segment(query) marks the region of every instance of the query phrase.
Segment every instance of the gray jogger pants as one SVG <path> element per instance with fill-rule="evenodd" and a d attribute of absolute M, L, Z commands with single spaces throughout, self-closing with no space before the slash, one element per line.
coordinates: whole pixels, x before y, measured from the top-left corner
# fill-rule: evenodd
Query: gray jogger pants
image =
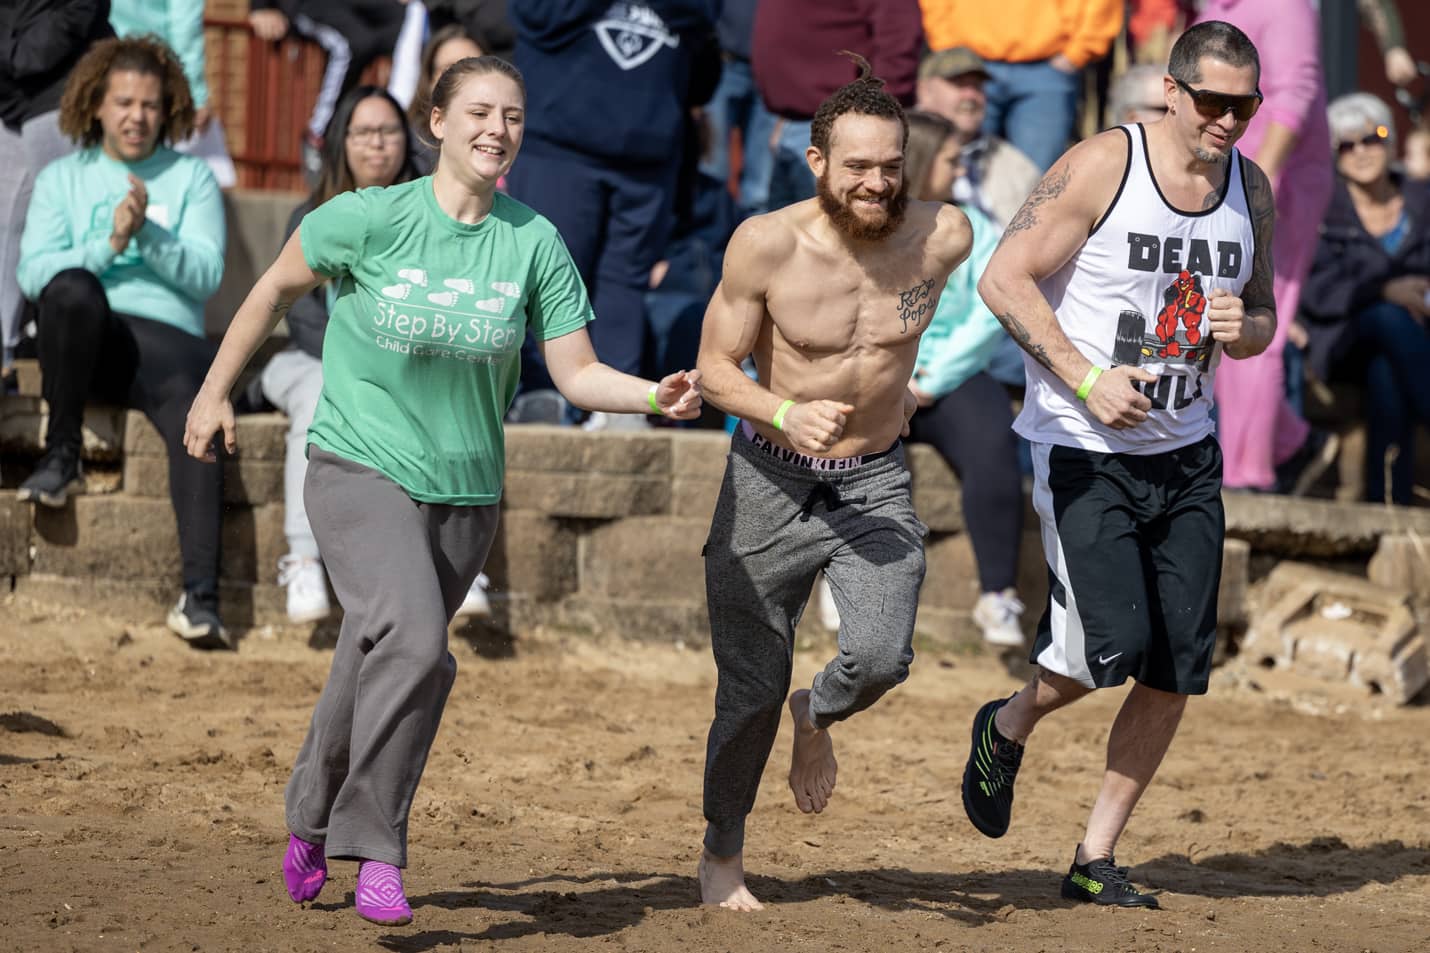
<path fill-rule="evenodd" d="M 705 846 L 716 856 L 730 856 L 742 850 L 746 817 L 752 809 L 790 687 L 795 629 L 817 573 L 823 568 L 841 618 L 837 656 L 814 678 L 810 709 L 818 726 L 826 727 L 864 709 L 906 678 L 913 658 L 912 643 L 918 595 L 925 571 L 923 541 L 928 529 L 918 520 L 911 505 L 910 482 L 901 445 L 853 469 L 816 472 L 761 450 L 737 430 L 705 552 L 707 589 L 712 645 L 718 671 L 715 714 L 708 738 L 704 783 Z"/>
<path fill-rule="evenodd" d="M 376 471 L 310 446 L 305 493 L 308 514 L 344 617 L 328 680 L 319 699 L 285 794 L 287 825 L 294 835 L 324 845 L 327 858 L 368 859 L 406 866 L 408 813 L 455 676 L 456 664 L 447 647 L 447 625 L 483 565 L 495 534 L 499 507 L 428 504 L 413 501 L 403 489 Z"/>

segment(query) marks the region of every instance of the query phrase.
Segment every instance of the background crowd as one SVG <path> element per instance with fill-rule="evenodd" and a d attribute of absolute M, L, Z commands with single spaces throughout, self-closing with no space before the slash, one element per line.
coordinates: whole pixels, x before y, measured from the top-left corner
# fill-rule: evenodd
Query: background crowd
<path fill-rule="evenodd" d="M 295 34 L 321 46 L 328 64 L 300 146 L 311 193 L 295 205 L 289 234 L 306 212 L 346 190 L 399 183 L 430 172 L 438 154 L 428 122 L 432 89 L 448 64 L 487 52 L 515 62 L 530 94 L 523 149 L 502 187 L 556 224 L 600 317 L 590 329 L 599 359 L 620 370 L 655 377 L 693 364 L 704 308 L 719 279 L 722 249 L 741 219 L 813 197 L 816 184 L 804 157 L 815 107 L 856 72 L 838 50 L 858 51 L 911 113 L 906 179 L 910 196 L 957 203 L 974 223 L 974 254 L 949 282 L 919 352 L 913 439 L 930 443 L 959 475 L 983 593 L 974 616 L 992 643 L 1021 643 L 1015 579 L 1026 455 L 1009 428 L 1022 383 L 1021 355 L 973 290 L 998 237 L 1047 168 L 1073 139 L 1119 123 L 1156 122 L 1166 110 L 1165 57 L 1179 31 L 1199 19 L 1229 20 L 1248 34 L 1261 52 L 1263 106 L 1238 146 L 1267 172 L 1276 192 L 1277 339 L 1262 357 L 1222 365 L 1216 381 L 1227 490 L 1296 493 L 1326 489 L 1322 476 L 1358 431 L 1364 459 L 1350 494 L 1369 501 L 1415 503 L 1415 429 L 1430 418 L 1430 185 L 1430 129 L 1424 116 L 1430 38 L 1407 39 L 1394 0 L 1357 0 L 1357 12 L 1378 43 L 1384 71 L 1406 113 L 1364 91 L 1328 99 L 1321 50 L 1321 17 L 1313 0 L 767 0 L 250 0 L 249 29 L 265 43 Z M 0 9 L 0 313 L 7 387 L 16 354 L 38 356 L 51 411 L 45 455 L 20 488 L 20 497 L 59 507 L 81 486 L 79 416 L 87 399 L 141 408 L 171 442 L 212 355 L 200 313 L 222 277 L 225 228 L 220 190 L 235 182 L 205 78 L 203 0 L 16 0 Z M 302 505 L 304 435 L 322 384 L 320 350 L 333 291 L 319 288 L 288 315 L 290 342 L 253 380 L 245 405 L 282 409 L 290 418 L 284 582 L 294 620 L 327 614 L 327 585 Z M 171 626 L 219 631 L 216 578 L 222 469 L 194 465 L 174 450 L 170 476 L 186 576 Z M 510 422 L 552 422 L 606 431 L 653 426 L 647 416 L 575 413 L 554 390 L 534 347 L 527 347 Z M 376 60 L 390 62 L 385 86 L 360 85 Z M 481 579 L 463 609 L 484 611 Z"/>

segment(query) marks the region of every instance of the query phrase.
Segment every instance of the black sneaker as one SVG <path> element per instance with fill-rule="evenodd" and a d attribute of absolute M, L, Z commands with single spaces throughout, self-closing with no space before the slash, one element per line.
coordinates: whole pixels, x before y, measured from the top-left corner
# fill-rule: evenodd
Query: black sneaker
<path fill-rule="evenodd" d="M 17 489 L 18 501 L 33 501 L 52 508 L 64 508 L 70 493 L 82 493 L 85 488 L 78 447 L 66 446 L 53 447 L 41 458 L 34 471 Z"/>
<path fill-rule="evenodd" d="M 234 648 L 233 642 L 221 623 L 217 610 L 217 595 L 185 590 L 167 616 L 167 625 L 193 648 L 206 650 Z"/>
<path fill-rule="evenodd" d="M 1279 493 L 1291 496 L 1302 496 L 1316 483 L 1336 459 L 1340 443 L 1339 435 L 1320 428 L 1312 428 L 1300 448 L 1285 462 L 1276 466 L 1276 488 Z"/>
<path fill-rule="evenodd" d="M 1024 746 L 1001 736 L 994 725 L 995 713 L 1008 701 L 1000 699 L 989 702 L 980 709 L 973 720 L 971 750 L 962 782 L 963 803 L 968 818 L 979 831 L 990 838 L 1002 837 L 1009 827 L 1013 797 L 1013 787 L 1023 754 Z"/>
<path fill-rule="evenodd" d="M 1128 868 L 1117 866 L 1112 858 L 1095 860 L 1085 864 L 1077 864 L 1075 859 L 1061 886 L 1061 895 L 1064 899 L 1094 903 L 1099 905 L 1159 909 L 1160 905 L 1155 896 L 1141 893 L 1128 881 Z"/>

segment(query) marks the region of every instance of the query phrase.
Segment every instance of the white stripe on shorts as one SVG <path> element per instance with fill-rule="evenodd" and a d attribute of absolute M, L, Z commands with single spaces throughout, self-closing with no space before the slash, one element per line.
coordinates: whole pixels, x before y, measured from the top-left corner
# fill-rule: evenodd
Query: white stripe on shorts
<path fill-rule="evenodd" d="M 1041 533 L 1046 562 L 1063 589 L 1066 605 L 1061 605 L 1050 595 L 1049 621 L 1052 641 L 1036 658 L 1037 664 L 1049 671 L 1066 676 L 1089 688 L 1096 688 L 1087 660 L 1085 632 L 1077 608 L 1076 598 L 1066 566 L 1066 560 L 1059 536 L 1052 492 L 1048 483 L 1049 459 L 1052 445 L 1044 443 L 1030 443 L 1034 474 L 1033 503 L 1041 524 Z"/>

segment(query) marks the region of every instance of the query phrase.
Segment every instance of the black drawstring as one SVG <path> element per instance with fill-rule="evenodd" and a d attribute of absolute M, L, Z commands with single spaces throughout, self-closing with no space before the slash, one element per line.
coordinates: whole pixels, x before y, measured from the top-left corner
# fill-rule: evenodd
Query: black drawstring
<path fill-rule="evenodd" d="M 807 522 L 812 514 L 816 502 L 820 499 L 824 500 L 826 510 L 832 512 L 847 504 L 865 503 L 868 496 L 848 497 L 841 497 L 836 484 L 817 482 L 811 489 L 801 510 L 799 518 L 801 522 Z"/>

